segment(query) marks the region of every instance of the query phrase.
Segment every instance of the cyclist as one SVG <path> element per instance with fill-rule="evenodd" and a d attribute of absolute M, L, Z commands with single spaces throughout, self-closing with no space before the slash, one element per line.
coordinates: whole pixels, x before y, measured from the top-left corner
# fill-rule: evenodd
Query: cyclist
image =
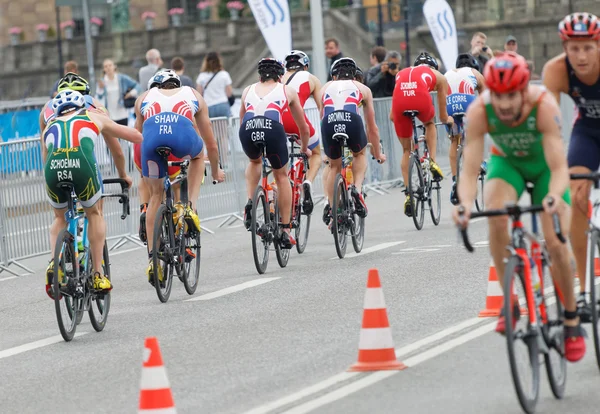
<path fill-rule="evenodd" d="M 82 94 L 76 91 L 65 89 L 58 93 L 51 103 L 55 114 L 41 134 L 42 148 L 42 159 L 45 164 L 44 171 L 46 190 L 50 203 L 54 210 L 54 220 L 50 229 L 50 244 L 53 256 L 57 237 L 60 230 L 66 227 L 65 214 L 68 201 L 67 195 L 57 188 L 57 183 L 65 181 L 73 183 L 78 200 L 84 209 L 89 222 L 88 235 L 94 268 L 93 282 L 94 289 L 107 291 L 113 289 L 110 280 L 103 275 L 102 262 L 105 239 L 105 224 L 99 201 L 102 195 L 102 181 L 94 153 L 94 147 L 101 134 L 107 133 L 131 142 L 140 142 L 143 138 L 138 131 L 115 123 L 105 114 L 99 111 L 92 111 L 86 108 L 86 100 Z M 54 272 L 52 259 L 47 271 L 46 292 L 52 298 L 51 284 Z"/>
<path fill-rule="evenodd" d="M 375 122 L 375 115 L 371 90 L 365 85 L 355 81 L 357 66 L 354 60 L 344 56 L 333 63 L 330 72 L 332 79 L 323 86 L 320 93 L 322 102 L 321 117 L 321 132 L 325 153 L 329 161 L 329 170 L 324 187 L 328 202 L 325 206 L 323 213 L 323 221 L 328 225 L 331 219 L 331 211 L 330 202 L 333 197 L 335 178 L 342 168 L 342 154 L 340 141 L 332 139 L 335 133 L 344 133 L 348 136 L 347 145 L 353 154 L 352 171 L 354 183 L 351 188 L 351 194 L 354 200 L 356 212 L 359 217 L 367 217 L 368 210 L 362 194 L 362 186 L 367 167 L 365 152 L 368 142 L 372 143 L 373 155 L 381 162 L 385 162 L 386 156 L 381 151 L 378 127 Z M 362 118 L 358 112 L 361 105 L 366 119 L 366 134 Z"/>
<path fill-rule="evenodd" d="M 413 141 L 413 126 L 410 118 L 403 115 L 405 110 L 415 110 L 419 111 L 418 119 L 422 121 L 425 126 L 425 137 L 431 160 L 431 170 L 435 179 L 443 180 L 443 174 L 441 169 L 434 160 L 437 146 L 437 131 L 434 122 L 435 110 L 430 92 L 437 91 L 438 106 L 441 120 L 447 124 L 452 123 L 452 118 L 447 115 L 446 102 L 448 83 L 446 79 L 438 70 L 437 60 L 426 52 L 422 52 L 415 60 L 413 66 L 401 70 L 396 76 L 396 85 L 394 89 L 392 100 L 392 109 L 389 117 L 393 121 L 396 133 L 403 148 L 403 155 L 401 165 L 404 182 L 408 183 L 408 167 L 411 148 Z M 405 216 L 412 216 L 412 203 L 407 192 L 404 207 Z"/>
<path fill-rule="evenodd" d="M 154 272 L 158 271 L 158 279 L 162 282 L 163 278 L 162 269 L 154 269 L 152 264 L 153 234 L 155 217 L 164 193 L 164 178 L 168 172 L 166 163 L 156 151 L 159 146 L 170 146 L 175 157 L 191 159 L 188 177 L 189 181 L 189 202 L 187 206 L 181 206 L 187 225 L 200 232 L 200 221 L 196 212 L 196 208 L 205 167 L 202 136 L 206 143 L 213 179 L 221 183 L 224 179 L 224 173 L 218 166 L 219 155 L 216 141 L 213 134 L 207 107 L 201 95 L 191 87 L 181 86 L 181 80 L 174 70 L 161 70 L 154 75 L 150 82 L 151 89 L 143 93 L 136 101 L 135 107 L 136 117 L 136 129 L 142 133 L 144 137 L 141 148 L 142 164 L 142 174 L 149 188 L 150 196 L 146 216 L 147 243 L 150 261 L 146 272 L 150 283 L 154 284 Z"/>
<path fill-rule="evenodd" d="M 480 95 L 468 109 L 466 131 L 470 143 L 465 147 L 463 171 L 458 190 L 460 203 L 454 212 L 454 221 L 462 227 L 467 227 L 470 210 L 476 194 L 476 181 L 483 155 L 485 134 L 489 133 L 493 142 L 486 183 L 485 202 L 487 209 L 501 209 L 509 202 L 517 203 L 528 181 L 534 184 L 533 203 L 544 205 L 545 212 L 540 216 L 545 240 L 552 259 L 552 274 L 564 297 L 564 316 L 565 354 L 568 361 L 579 361 L 584 356 L 586 348 L 584 339 L 585 333 L 578 317 L 569 258 L 568 246 L 559 241 L 554 231 L 551 214 L 558 213 L 562 230 L 568 234 L 570 225 L 570 199 L 568 167 L 564 156 L 560 127 L 560 110 L 554 97 L 539 86 L 529 86 L 530 73 L 525 59 L 513 52 L 505 52 L 488 61 L 484 70 L 486 85 L 489 90 Z M 509 243 L 508 217 L 502 216 L 488 219 L 490 240 L 490 249 L 498 275 L 503 275 L 505 266 L 503 261 L 507 253 L 506 247 Z M 496 331 L 503 334 L 505 330 L 505 319 L 502 313 L 498 320 Z M 550 207 L 549 198 L 555 199 L 555 203 Z M 498 279 L 503 285 L 503 277 Z"/>
<path fill-rule="evenodd" d="M 600 101 L 600 19 L 589 13 L 575 13 L 567 16 L 559 23 L 558 29 L 563 45 L 564 52 L 549 61 L 543 69 L 543 83 L 560 103 L 560 93 L 568 94 L 575 102 L 578 108 L 578 114 L 572 130 L 567 156 L 570 173 L 585 174 L 598 170 L 600 163 Z M 586 280 L 588 212 L 588 202 L 592 182 L 585 180 L 572 180 L 571 185 L 573 200 L 571 241 L 580 283 L 580 293 L 578 299 L 578 310 L 584 322 L 591 320 L 591 309 L 585 298 Z"/>
<path fill-rule="evenodd" d="M 321 104 L 318 96 L 321 86 L 319 79 L 308 71 L 310 61 L 307 55 L 303 52 L 299 50 L 292 50 L 285 58 L 285 64 L 286 72 L 283 76 L 281 82 L 293 88 L 297 93 L 302 107 L 304 107 L 306 102 L 311 95 L 314 99 L 319 109 Z M 313 126 L 308 119 L 305 113 L 304 117 L 310 131 L 310 136 L 308 146 L 312 153 L 309 162 L 309 168 L 306 174 L 306 179 L 303 184 L 304 195 L 303 210 L 308 216 L 313 212 L 312 189 L 312 183 L 316 177 L 320 168 L 321 161 L 321 151 L 319 137 Z M 286 110 L 283 114 L 283 125 L 286 133 L 299 135 L 299 131 L 297 126 L 290 111 Z"/>
<path fill-rule="evenodd" d="M 447 115 L 452 116 L 456 113 L 466 113 L 467 107 L 476 99 L 475 91 L 481 93 L 485 87 L 485 83 L 479 67 L 477 59 L 468 53 L 463 53 L 458 56 L 456 62 L 456 69 L 449 70 L 444 75 L 448 83 L 448 95 L 446 101 Z M 454 124 L 452 128 L 448 128 L 450 134 L 451 144 L 449 154 L 449 158 L 453 183 L 450 198 L 452 204 L 457 205 L 458 201 L 456 194 L 456 181 L 457 167 L 456 160 L 457 156 L 459 132 L 463 126 L 461 121 L 455 120 Z"/>
<path fill-rule="evenodd" d="M 254 143 L 259 142 L 265 142 L 267 157 L 272 167 L 277 189 L 283 229 L 281 244 L 283 248 L 290 249 L 295 242 L 290 233 L 290 225 L 292 197 L 291 188 L 287 168 L 288 158 L 287 140 L 283 124 L 283 114 L 287 108 L 290 112 L 297 126 L 301 140 L 301 151 L 305 153 L 310 157 L 311 152 L 308 148 L 309 138 L 309 127 L 305 120 L 301 101 L 297 93 L 292 87 L 280 83 L 281 79 L 284 74 L 284 66 L 278 61 L 271 58 L 264 58 L 259 61 L 258 66 L 259 81 L 245 88 L 241 98 L 240 117 L 241 123 L 239 134 L 242 147 L 250 162 L 246 170 L 246 178 L 247 192 L 249 198 L 244 210 L 244 222 L 246 229 L 250 230 L 253 193 L 261 178 L 262 152 Z"/>

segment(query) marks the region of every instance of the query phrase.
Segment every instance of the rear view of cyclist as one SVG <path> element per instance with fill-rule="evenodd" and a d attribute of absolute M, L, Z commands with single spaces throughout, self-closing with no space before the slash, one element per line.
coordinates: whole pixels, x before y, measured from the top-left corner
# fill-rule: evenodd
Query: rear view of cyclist
<path fill-rule="evenodd" d="M 458 56 L 456 62 L 456 69 L 449 70 L 444 75 L 448 83 L 448 89 L 446 103 L 447 112 L 450 117 L 457 113 L 466 113 L 468 107 L 476 98 L 475 91 L 481 93 L 484 89 L 485 82 L 480 70 L 478 60 L 468 53 L 463 53 Z M 459 133 L 463 126 L 461 117 L 453 117 L 454 121 L 452 128 L 448 128 L 450 133 L 451 144 L 449 152 L 449 157 L 453 183 L 450 198 L 452 204 L 457 205 L 459 200 L 456 196 L 457 154 Z"/>
<path fill-rule="evenodd" d="M 65 214 L 68 203 L 68 195 L 56 185 L 61 182 L 68 182 L 72 183 L 79 202 L 83 207 L 89 222 L 88 234 L 93 264 L 93 277 L 94 289 L 107 291 L 112 289 L 111 281 L 103 274 L 102 264 L 105 239 L 105 223 L 99 203 L 102 195 L 102 181 L 94 153 L 95 146 L 101 134 L 107 133 L 134 143 L 142 141 L 142 135 L 133 129 L 115 123 L 106 114 L 86 109 L 86 101 L 83 95 L 76 91 L 63 90 L 53 99 L 52 104 L 55 115 L 41 134 L 42 146 L 42 158 L 45 164 L 44 174 L 49 202 L 53 208 L 55 217 L 50 230 L 50 243 L 53 257 L 57 236 L 61 230 L 66 227 Z M 53 279 L 53 259 L 47 271 L 46 292 L 52 297 L 51 283 Z"/>

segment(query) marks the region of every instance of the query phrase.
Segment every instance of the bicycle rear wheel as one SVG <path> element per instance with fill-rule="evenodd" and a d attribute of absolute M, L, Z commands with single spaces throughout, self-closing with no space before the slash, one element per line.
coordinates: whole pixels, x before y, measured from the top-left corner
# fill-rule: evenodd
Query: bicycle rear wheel
<path fill-rule="evenodd" d="M 417 230 L 422 230 L 424 219 L 424 178 L 421 164 L 419 159 L 412 154 L 411 154 L 409 162 L 409 170 L 408 168 L 409 181 L 407 186 L 412 206 L 412 215 L 413 221 Z"/>
<path fill-rule="evenodd" d="M 529 317 L 521 314 L 520 308 L 535 309 L 535 303 L 529 303 L 526 293 L 528 288 L 525 283 L 523 272 L 523 265 L 520 258 L 516 256 L 511 256 L 506 265 L 504 277 L 504 303 L 503 307 L 505 318 L 505 334 L 507 343 L 509 362 L 514 386 L 521 406 L 526 413 L 534 413 L 539 394 L 540 371 L 539 360 L 538 334 L 531 325 Z M 524 362 L 519 362 L 518 354 L 522 351 Z M 520 327 L 516 326 L 518 322 L 526 322 Z M 524 344 L 524 348 L 519 347 Z"/>
<path fill-rule="evenodd" d="M 360 217 L 354 212 L 352 216 L 353 221 L 351 229 L 351 233 L 353 246 L 356 253 L 360 253 L 363 247 L 364 243 L 365 219 L 364 217 Z M 362 197 L 365 197 L 364 192 Z"/>
<path fill-rule="evenodd" d="M 280 241 L 283 229 L 278 226 L 281 221 L 281 219 L 278 201 L 277 197 L 275 197 L 274 202 L 275 220 L 273 224 L 274 226 L 274 233 L 276 236 L 274 241 L 276 256 L 278 263 L 282 268 L 286 267 L 289 260 L 290 252 L 291 249 L 285 249 L 281 246 Z"/>
<path fill-rule="evenodd" d="M 269 247 L 271 235 L 269 231 L 270 211 L 267 205 L 265 192 L 263 187 L 259 185 L 256 189 L 253 197 L 251 219 L 250 231 L 252 238 L 252 245 L 254 261 L 257 270 L 259 274 L 264 274 L 267 268 L 269 257 Z M 262 221 L 258 220 L 262 217 Z"/>
<path fill-rule="evenodd" d="M 102 331 L 106 324 L 110 308 L 111 296 L 110 291 L 105 293 L 92 294 L 90 306 L 88 313 L 93 328 L 98 332 Z M 105 241 L 103 252 L 103 263 L 102 261 L 103 274 L 111 281 L 109 256 L 107 245 Z M 90 265 L 93 270 L 93 263 L 90 259 Z"/>
<path fill-rule="evenodd" d="M 348 192 L 342 175 L 338 173 L 335 179 L 334 196 L 332 204 L 332 230 L 337 254 L 340 259 L 344 258 L 345 256 L 347 245 L 347 235 L 348 229 L 347 225 L 349 214 L 349 207 Z"/>
<path fill-rule="evenodd" d="M 460 175 L 462 171 L 463 157 L 463 148 L 464 147 L 460 146 L 457 151 L 456 166 L 456 184 L 458 187 L 459 179 Z"/>
<path fill-rule="evenodd" d="M 76 270 L 78 263 L 74 249 L 73 240 L 73 236 L 67 229 L 63 229 L 59 234 L 55 247 L 54 260 L 54 278 L 52 284 L 53 294 L 55 301 L 55 308 L 59 329 L 64 340 L 68 342 L 72 340 L 75 334 L 77 325 L 77 320 L 81 313 L 81 299 L 75 298 L 75 289 L 70 288 L 75 284 Z M 64 275 L 60 281 L 60 274 Z"/>
<path fill-rule="evenodd" d="M 599 313 L 600 295 L 600 287 L 596 284 L 595 267 L 595 258 L 597 254 L 600 254 L 600 230 L 595 228 L 591 231 L 590 240 L 590 248 L 588 251 L 589 268 L 588 269 L 588 279 L 590 294 L 590 305 L 592 316 L 592 327 L 594 342 L 595 353 L 598 366 L 600 369 L 600 334 L 599 329 L 600 317 Z"/>
<path fill-rule="evenodd" d="M 480 212 L 484 210 L 484 190 L 485 176 L 480 171 L 480 173 L 477 178 L 477 195 L 475 201 L 476 209 Z"/>
<path fill-rule="evenodd" d="M 554 286 L 554 290 L 549 294 L 548 298 L 543 298 L 547 316 L 547 323 L 542 326 L 542 332 L 549 349 L 548 353 L 544 354 L 544 358 L 546 370 L 550 386 L 553 394 L 557 399 L 561 399 L 564 395 L 566 385 L 567 369 L 567 364 L 565 356 L 565 345 L 563 329 L 564 312 L 557 288 L 553 282 L 548 265 L 544 265 L 543 269 L 544 281 L 544 286 Z"/>
<path fill-rule="evenodd" d="M 434 225 L 436 226 L 440 223 L 441 213 L 441 188 L 440 181 L 434 181 L 432 180 L 430 184 L 431 185 L 430 192 L 430 196 L 428 200 L 431 218 Z"/>
<path fill-rule="evenodd" d="M 298 200 L 298 204 L 296 206 L 296 214 L 297 226 L 295 230 L 296 245 L 296 249 L 299 254 L 302 254 L 305 250 L 307 244 L 309 231 L 310 229 L 311 215 L 307 215 L 302 213 L 302 207 L 304 199 L 304 192 L 301 188 L 300 192 L 299 190 L 300 196 Z"/>
<path fill-rule="evenodd" d="M 198 286 L 201 262 L 201 236 L 200 232 L 193 231 L 189 234 L 184 236 L 184 243 L 185 243 L 183 256 L 184 258 L 184 262 L 182 266 L 182 272 L 183 274 L 182 279 L 186 292 L 190 295 L 194 294 Z"/>
<path fill-rule="evenodd" d="M 157 212 L 154 227 L 153 238 L 153 252 L 152 257 L 154 273 L 154 284 L 159 300 L 163 303 L 167 302 L 171 294 L 173 278 L 173 273 L 175 269 L 174 262 L 174 254 L 178 251 L 174 243 L 174 228 L 172 215 L 168 210 L 166 204 L 161 204 Z M 161 267 L 162 268 L 163 282 L 160 281 L 159 277 Z"/>

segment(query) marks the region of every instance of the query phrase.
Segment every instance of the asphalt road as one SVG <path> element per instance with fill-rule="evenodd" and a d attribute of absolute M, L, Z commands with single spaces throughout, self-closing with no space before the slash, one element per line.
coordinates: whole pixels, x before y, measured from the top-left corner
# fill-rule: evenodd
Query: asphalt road
<path fill-rule="evenodd" d="M 61 341 L 53 306 L 43 290 L 44 257 L 25 262 L 37 273 L 15 279 L 0 273 L 0 399 L 3 413 L 131 413 L 137 409 L 144 340 L 148 335 L 158 337 L 178 413 L 418 413 L 520 413 L 509 371 L 504 338 L 492 332 L 495 320 L 476 318 L 479 311 L 484 307 L 490 256 L 483 242 L 473 255 L 465 251 L 450 220 L 449 180 L 444 181 L 442 222 L 435 228 L 428 217 L 423 231 L 416 231 L 411 220 L 400 213 L 404 195 L 397 189 L 387 196 L 369 196 L 364 253 L 337 259 L 332 238 L 320 220 L 322 205 L 316 208 L 308 246 L 303 256 L 294 251 L 286 269 L 280 269 L 272 253 L 267 274 L 258 276 L 253 263 L 249 233 L 239 227 L 219 229 L 214 235 L 203 235 L 201 286 L 193 297 L 188 296 L 177 279 L 169 303 L 161 304 L 145 278 L 146 252 L 129 244 L 111 255 L 114 288 L 107 328 L 101 333 L 94 332 L 86 315 L 78 330 L 81 335 L 68 344 Z M 409 367 L 402 371 L 354 374 L 344 371 L 356 361 L 368 269 L 379 268 L 397 355 Z M 543 370 L 538 413 L 597 412 L 600 396 L 597 390 L 600 377 L 590 338 L 586 358 L 577 364 L 569 364 L 566 398 L 557 402 L 550 394 Z M 488 240 L 485 221 L 472 222 L 471 238 L 474 243 Z"/>

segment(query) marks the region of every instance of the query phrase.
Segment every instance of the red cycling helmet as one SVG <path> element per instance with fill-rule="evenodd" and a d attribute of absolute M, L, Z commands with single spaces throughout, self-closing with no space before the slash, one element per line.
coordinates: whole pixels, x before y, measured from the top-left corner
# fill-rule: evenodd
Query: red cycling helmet
<path fill-rule="evenodd" d="M 596 16 L 590 13 L 574 13 L 565 17 L 558 25 L 559 35 L 563 41 L 570 40 L 600 40 L 600 19 Z"/>
<path fill-rule="evenodd" d="M 530 78 L 530 71 L 526 60 L 521 56 L 513 52 L 505 52 L 496 56 L 488 61 L 484 69 L 484 75 L 486 86 L 492 91 L 498 93 L 507 93 L 524 90 L 527 86 Z"/>

